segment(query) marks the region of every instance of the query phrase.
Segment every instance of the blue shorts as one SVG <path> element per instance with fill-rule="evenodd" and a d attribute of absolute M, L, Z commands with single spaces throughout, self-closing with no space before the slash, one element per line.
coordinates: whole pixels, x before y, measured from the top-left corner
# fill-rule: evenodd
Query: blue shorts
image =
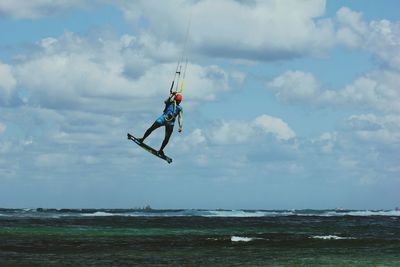
<path fill-rule="evenodd" d="M 175 119 L 174 119 L 170 121 L 167 120 L 165 115 L 161 115 L 159 118 L 157 118 L 156 122 L 161 125 L 170 126 L 174 126 Z"/>

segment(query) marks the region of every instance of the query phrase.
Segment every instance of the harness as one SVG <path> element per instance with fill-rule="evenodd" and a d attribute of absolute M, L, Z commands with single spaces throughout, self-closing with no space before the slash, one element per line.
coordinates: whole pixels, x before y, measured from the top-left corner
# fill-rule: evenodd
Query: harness
<path fill-rule="evenodd" d="M 174 118 L 175 120 L 175 116 L 174 116 L 176 108 L 176 102 L 174 99 L 173 103 L 173 107 L 172 114 L 173 115 L 165 114 L 164 115 L 165 120 L 169 122 L 173 120 Z M 166 112 L 168 108 L 169 107 L 171 102 L 169 102 L 166 106 L 164 110 L 164 112 Z"/>

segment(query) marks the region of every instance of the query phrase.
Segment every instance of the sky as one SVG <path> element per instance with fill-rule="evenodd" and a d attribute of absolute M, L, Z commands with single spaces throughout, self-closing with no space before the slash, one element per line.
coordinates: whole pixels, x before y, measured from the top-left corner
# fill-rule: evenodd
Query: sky
<path fill-rule="evenodd" d="M 50 0 L 18 1 L 0 0 L 0 207 L 17 208 L 133 208 L 147 205 L 160 209 L 191 208 L 214 209 L 326 209 L 337 208 L 360 209 L 392 209 L 400 204 L 400 25 L 399 2 L 395 0 L 217 0 L 137 0 Z M 140 137 L 162 112 L 177 63 L 186 50 L 188 60 L 182 106 L 184 110 L 183 133 L 176 130 L 164 152 L 175 160 L 171 165 L 146 152 L 125 138 L 127 132 Z M 158 149 L 165 134 L 161 127 L 147 139 L 148 144 Z M 185 43 L 188 24 L 189 34 Z"/>

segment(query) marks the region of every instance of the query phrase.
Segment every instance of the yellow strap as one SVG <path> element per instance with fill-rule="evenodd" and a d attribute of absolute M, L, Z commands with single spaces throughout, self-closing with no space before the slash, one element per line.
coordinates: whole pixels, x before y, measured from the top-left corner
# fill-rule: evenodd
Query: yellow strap
<path fill-rule="evenodd" d="M 181 87 L 178 93 L 182 93 L 184 88 L 184 80 L 182 80 L 181 83 Z"/>

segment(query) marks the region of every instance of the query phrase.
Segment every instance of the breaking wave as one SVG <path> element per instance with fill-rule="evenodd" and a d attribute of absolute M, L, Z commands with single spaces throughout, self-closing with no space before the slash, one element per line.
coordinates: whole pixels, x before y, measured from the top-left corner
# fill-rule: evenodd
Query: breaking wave
<path fill-rule="evenodd" d="M 352 237 L 342 237 L 334 235 L 325 235 L 323 236 L 313 236 L 309 238 L 315 239 L 332 240 L 339 240 L 352 239 L 356 239 Z"/>

